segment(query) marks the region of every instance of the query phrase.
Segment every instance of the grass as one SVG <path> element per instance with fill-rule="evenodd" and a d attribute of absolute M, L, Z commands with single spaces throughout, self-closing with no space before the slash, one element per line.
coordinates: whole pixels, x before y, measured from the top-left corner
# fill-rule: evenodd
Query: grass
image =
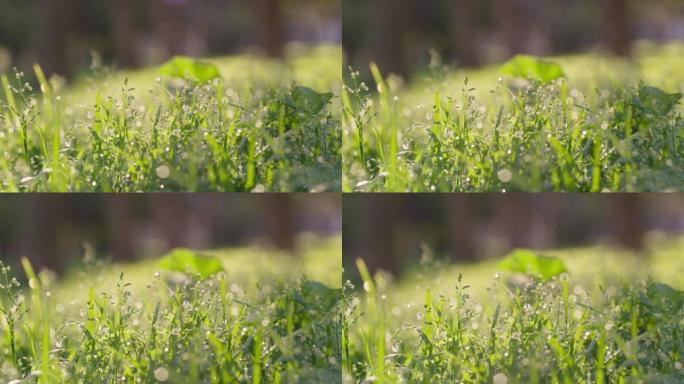
<path fill-rule="evenodd" d="M 504 272 L 498 263 L 491 261 L 467 265 L 436 263 L 426 264 L 397 281 L 382 272 L 371 277 L 361 260 L 357 261 L 363 289 L 355 289 L 351 282 L 345 283 L 347 310 L 343 327 L 344 383 L 423 383 L 446 382 L 489 383 L 675 383 L 684 380 L 684 294 L 683 263 L 680 255 L 684 247 L 684 239 L 658 238 L 650 247 L 647 255 L 636 255 L 610 248 L 593 247 L 546 251 L 542 253 L 559 257 L 566 265 L 568 273 L 548 279 Z"/>
<path fill-rule="evenodd" d="M 156 383 L 250 383 L 341 382 L 340 316 L 339 287 L 340 237 L 327 239 L 302 238 L 300 258 L 251 247 L 204 252 L 221 261 L 224 271 L 207 276 L 162 270 L 155 259 L 133 264 L 102 264 L 87 256 L 85 265 L 74 270 L 61 280 L 46 272 L 36 275 L 28 260 L 22 262 L 28 285 L 22 286 L 7 265 L 0 264 L 0 381 L 15 383 Z M 263 269 L 247 264 L 245 260 L 265 264 Z"/>
<path fill-rule="evenodd" d="M 206 59 L 221 73 L 220 79 L 183 78 L 161 75 L 157 67 L 123 72 L 104 69 L 95 59 L 92 73 L 80 77 L 67 87 L 60 78 L 46 79 L 39 65 L 34 67 L 37 83 L 35 87 L 28 83 L 23 73 L 1 74 L 0 125 L 1 150 L 0 165 L 0 190 L 25 192 L 60 191 L 128 192 L 175 191 L 339 191 L 341 187 L 341 136 L 339 116 L 335 113 L 341 80 L 339 69 L 341 50 L 339 46 L 304 47 L 292 45 L 284 61 L 276 61 L 250 56 Z"/>
<path fill-rule="evenodd" d="M 549 60 L 560 65 L 564 77 L 534 78 L 503 75 L 499 66 L 472 70 L 455 70 L 437 65 L 408 84 L 396 77 L 385 78 L 375 66 L 371 64 L 372 86 L 367 85 L 359 72 L 351 71 L 343 91 L 343 191 L 408 191 L 419 192 L 540 191 L 594 192 L 615 191 L 684 191 L 684 122 L 682 114 L 681 94 L 684 90 L 684 44 L 653 46 L 644 43 L 639 45 L 632 62 L 591 54 L 557 57 Z"/>

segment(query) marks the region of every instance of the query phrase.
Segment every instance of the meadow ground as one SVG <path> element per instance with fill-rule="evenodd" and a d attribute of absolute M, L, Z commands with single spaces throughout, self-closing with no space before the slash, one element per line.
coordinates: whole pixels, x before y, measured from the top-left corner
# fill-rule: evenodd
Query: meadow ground
<path fill-rule="evenodd" d="M 428 192 L 477 191 L 684 191 L 684 122 L 681 95 L 684 90 L 684 45 L 675 43 L 662 46 L 640 43 L 630 61 L 590 53 L 550 58 L 542 61 L 526 58 L 511 62 L 504 71 L 500 65 L 471 70 L 455 70 L 435 64 L 408 82 L 393 76 L 386 78 L 376 68 L 372 68 L 374 81 L 364 83 L 356 70 L 347 75 L 343 97 L 343 191 L 405 191 Z"/>
<path fill-rule="evenodd" d="M 383 273 L 369 276 L 362 262 L 358 264 L 363 283 L 345 283 L 345 299 L 347 307 L 343 329 L 344 383 L 432 383 L 436 382 L 491 383 L 676 383 L 684 381 L 684 290 L 684 239 L 654 235 L 642 256 L 603 246 L 542 251 L 543 255 L 559 257 L 567 272 L 545 279 L 510 273 L 497 260 L 471 264 L 446 264 L 429 260 L 398 281 Z M 349 276 L 357 273 L 348 266 Z M 546 273 L 545 268 L 529 267 Z"/>
<path fill-rule="evenodd" d="M 289 45 L 285 60 L 271 60 L 249 55 L 206 59 L 198 62 L 175 61 L 165 68 L 151 67 L 129 71 L 116 71 L 104 68 L 95 58 L 91 69 L 67 85 L 60 78 L 46 79 L 39 66 L 30 74 L 14 73 L 0 74 L 0 175 L 2 191 L 93 191 L 97 192 L 176 191 L 339 191 L 341 187 L 341 135 L 339 107 L 341 48 L 335 45 L 312 47 Z M 37 78 L 39 84 L 34 86 L 27 82 L 28 77 Z"/>
<path fill-rule="evenodd" d="M 49 273 L 34 274 L 29 264 L 23 266 L 29 284 L 20 284 L 11 276 L 17 276 L 23 268 L 1 269 L 0 278 L 0 381 L 15 383 L 187 383 L 252 383 L 341 382 L 341 305 L 339 301 L 341 246 L 341 237 L 321 238 L 303 236 L 299 241 L 301 252 L 297 257 L 253 247 L 206 251 L 201 254 L 179 251 L 171 253 L 165 265 L 157 259 L 130 264 L 112 264 L 97 262 L 87 253 L 84 265 L 72 268 L 61 280 Z M 211 255 L 214 259 L 204 259 L 204 254 Z M 180 268 L 193 274 L 179 273 Z"/>

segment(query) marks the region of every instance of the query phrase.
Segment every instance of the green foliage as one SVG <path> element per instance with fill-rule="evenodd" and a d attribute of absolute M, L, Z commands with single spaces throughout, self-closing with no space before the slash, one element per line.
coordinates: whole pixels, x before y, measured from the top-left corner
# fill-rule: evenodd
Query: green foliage
<path fill-rule="evenodd" d="M 215 257 L 208 255 L 203 255 L 189 249 L 182 248 L 178 248 L 171 251 L 160 260 L 159 266 L 167 270 L 185 273 L 193 275 L 197 275 L 201 278 L 204 279 L 216 273 L 224 271 L 221 261 Z"/>
<path fill-rule="evenodd" d="M 0 264 L 0 332 L 0 378 L 1 382 L 44 383 L 120 383 L 124 382 L 211 383 L 259 383 L 340 382 L 341 374 L 340 323 L 342 307 L 339 290 L 305 278 L 260 277 L 256 283 L 244 283 L 223 271 L 199 279 L 195 274 L 184 279 L 160 274 L 146 276 L 145 288 L 139 291 L 120 274 L 114 285 L 99 293 L 92 285 L 90 289 L 81 288 L 67 298 L 48 274 L 34 275 L 31 267 L 27 269 L 31 293 L 22 295 L 18 281 L 9 277 L 10 269 Z M 85 278 L 78 279 L 81 286 L 95 280 L 94 274 L 112 274 L 105 269 L 88 270 Z M 187 252 L 178 251 L 174 254 L 184 263 L 189 257 Z"/>
<path fill-rule="evenodd" d="M 563 261 L 557 258 L 538 254 L 534 251 L 526 249 L 515 249 L 500 262 L 499 266 L 505 270 L 518 273 L 528 274 L 534 277 L 540 277 L 544 280 L 547 281 L 553 277 L 558 276 L 567 271 Z"/>
<path fill-rule="evenodd" d="M 563 69 L 557 64 L 527 55 L 517 55 L 501 67 L 500 72 L 505 75 L 533 80 L 543 83 L 548 83 L 552 81 L 565 76 Z"/>
<path fill-rule="evenodd" d="M 217 66 L 211 63 L 203 62 L 189 57 L 181 56 L 176 56 L 161 66 L 159 70 L 159 74 L 171 77 L 189 80 L 201 83 L 205 83 L 221 77 Z"/>
<path fill-rule="evenodd" d="M 647 113 L 659 115 L 666 115 L 672 112 L 678 105 L 682 97 L 682 93 L 668 93 L 656 87 L 642 85 L 639 89 L 638 96 L 634 100 L 634 106 Z"/>
<path fill-rule="evenodd" d="M 333 93 L 319 93 L 310 88 L 302 86 L 295 86 L 292 90 L 292 107 L 302 110 L 314 115 L 320 113 L 330 102 L 333 97 Z"/>
<path fill-rule="evenodd" d="M 615 270 L 601 269 L 600 259 L 607 256 L 592 248 L 586 250 L 594 264 L 581 266 L 577 274 L 541 279 L 525 279 L 514 285 L 502 282 L 497 274 L 491 284 L 469 273 L 461 274 L 465 267 L 471 272 L 496 266 L 488 262 L 478 266 L 438 265 L 424 267 L 415 277 L 404 280 L 388 279 L 382 272 L 370 277 L 362 261 L 357 262 L 365 290 L 358 290 L 349 282 L 345 283 L 344 298 L 347 308 L 343 324 L 344 383 L 446 383 L 457 382 L 480 383 L 562 383 L 679 382 L 684 380 L 684 309 L 683 293 L 670 286 L 650 279 L 640 280 L 627 275 L 614 277 Z M 528 251 L 521 250 L 513 253 L 505 263 L 520 272 L 527 264 L 544 271 L 548 260 Z M 549 265 L 549 275 L 566 269 L 554 259 Z M 480 294 L 473 294 L 467 280 L 483 286 Z M 640 260 L 639 271 L 649 268 L 648 260 Z M 628 263 L 627 255 L 622 254 L 614 261 Z M 681 263 L 667 266 L 676 269 Z M 678 256 L 669 256 L 674 262 Z"/>
<path fill-rule="evenodd" d="M 684 136 L 684 125 L 680 93 L 669 93 L 667 89 L 684 89 L 684 63 L 676 58 L 682 55 L 678 49 L 671 53 L 664 49 L 638 58 L 644 71 L 639 73 L 632 64 L 589 55 L 559 58 L 565 70 L 554 64 L 528 57 L 517 57 L 503 67 L 503 73 L 533 81 L 506 81 L 498 76 L 498 68 L 461 71 L 436 71 L 407 85 L 395 77 L 383 78 L 376 66 L 371 66 L 375 87 L 365 85 L 358 72 L 351 72 L 343 91 L 343 190 L 369 192 L 502 192 L 521 191 L 604 192 L 627 191 L 679 191 L 684 188 Z M 639 78 L 655 79 L 650 85 L 639 84 Z"/>
<path fill-rule="evenodd" d="M 47 80 L 36 65 L 41 94 L 37 96 L 19 72 L 13 82 L 3 76 L 1 80 L 6 102 L 0 101 L 0 181 L 0 191 L 41 192 L 85 192 L 215 191 L 228 192 L 293 191 L 337 191 L 341 189 L 341 129 L 332 94 L 294 82 L 287 84 L 290 66 L 298 68 L 297 78 L 312 79 L 311 87 L 332 86 L 341 80 L 330 73 L 322 56 L 330 51 L 321 49 L 314 57 L 292 57 L 293 63 L 263 62 L 256 59 L 231 58 L 225 66 L 231 73 L 224 78 L 214 78 L 217 71 L 214 64 L 175 59 L 166 65 L 164 71 L 172 76 L 191 77 L 191 81 L 174 82 L 168 86 L 150 70 L 114 75 L 95 75 L 87 93 L 75 86 L 73 91 L 67 90 L 56 80 Z M 136 90 L 127 79 L 127 75 L 133 76 L 138 84 L 150 84 L 150 88 Z M 110 84 L 124 84 L 118 91 L 113 91 Z"/>

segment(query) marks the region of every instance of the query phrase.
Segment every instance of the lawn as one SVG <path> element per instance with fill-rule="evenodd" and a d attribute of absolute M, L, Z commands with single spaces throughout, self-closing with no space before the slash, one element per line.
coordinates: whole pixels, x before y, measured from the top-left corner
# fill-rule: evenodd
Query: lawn
<path fill-rule="evenodd" d="M 362 262 L 358 262 L 362 283 L 345 283 L 346 316 L 343 328 L 343 382 L 376 383 L 580 383 L 676 383 L 684 381 L 684 290 L 684 239 L 653 236 L 646 252 L 640 255 L 605 247 L 589 247 L 541 251 L 542 258 L 536 253 L 516 252 L 506 260 L 527 260 L 528 264 L 504 265 L 498 260 L 463 265 L 429 261 L 397 281 L 382 273 L 370 277 Z M 521 265 L 527 273 L 512 273 Z M 565 270 L 556 268 L 559 261 Z"/>
<path fill-rule="evenodd" d="M 341 48 L 335 45 L 312 47 L 290 45 L 284 60 L 271 60 L 249 55 L 197 60 L 175 59 L 161 66 L 129 71 L 119 71 L 104 67 L 95 56 L 92 69 L 67 84 L 60 78 L 46 79 L 38 65 L 30 74 L 16 73 L 0 74 L 0 175 L 2 191 L 38 192 L 43 191 L 143 192 L 158 191 L 339 191 L 341 187 L 341 136 L 339 106 Z M 30 77 L 38 79 L 35 85 L 26 80 Z"/>
<path fill-rule="evenodd" d="M 304 236 L 299 242 L 301 252 L 295 256 L 253 247 L 201 251 L 175 250 L 161 260 L 153 259 L 131 264 L 111 264 L 96 260 L 87 252 L 82 265 L 74 268 L 60 279 L 46 272 L 35 275 L 30 265 L 16 268 L 1 267 L 0 276 L 0 381 L 15 383 L 156 383 L 250 383 L 341 382 L 341 316 L 341 305 L 339 301 L 341 237 L 319 238 Z M 19 283 L 14 276 L 28 280 L 27 284 Z"/>
<path fill-rule="evenodd" d="M 518 57 L 505 64 L 470 70 L 454 69 L 435 64 L 409 81 L 393 76 L 386 78 L 371 64 L 372 81 L 364 82 L 359 71 L 347 75 L 343 97 L 343 191 L 477 192 L 482 191 L 572 191 L 593 192 L 618 191 L 684 191 L 684 125 L 681 98 L 684 87 L 684 45 L 675 43 L 660 46 L 640 42 L 631 61 L 591 53 L 547 58 Z"/>

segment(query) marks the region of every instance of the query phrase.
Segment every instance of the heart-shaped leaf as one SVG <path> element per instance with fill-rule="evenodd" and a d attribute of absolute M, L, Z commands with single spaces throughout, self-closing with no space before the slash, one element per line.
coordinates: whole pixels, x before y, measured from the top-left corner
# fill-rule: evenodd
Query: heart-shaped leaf
<path fill-rule="evenodd" d="M 639 99 L 635 103 L 637 106 L 654 114 L 661 115 L 666 115 L 676 107 L 682 98 L 682 93 L 668 93 L 656 87 L 643 85 L 639 89 Z"/>
<path fill-rule="evenodd" d="M 502 74 L 520 78 L 525 78 L 531 80 L 538 81 L 542 83 L 548 83 L 558 78 L 565 76 L 563 69 L 559 65 L 552 62 L 546 61 L 536 57 L 527 55 L 517 55 L 502 66 L 500 70 Z"/>
<path fill-rule="evenodd" d="M 320 93 L 310 88 L 302 86 L 295 86 L 292 90 L 292 99 L 295 106 L 299 109 L 307 112 L 313 114 L 320 112 L 330 101 L 333 97 L 332 93 Z"/>
<path fill-rule="evenodd" d="M 649 300 L 660 310 L 666 313 L 672 314 L 682 309 L 682 304 L 684 304 L 684 292 L 677 290 L 666 284 L 660 283 L 650 283 L 647 288 L 647 295 Z"/>
<path fill-rule="evenodd" d="M 177 78 L 186 79 L 202 83 L 204 83 L 220 77 L 219 69 L 213 64 L 196 60 L 192 58 L 184 56 L 176 56 L 161 66 L 159 73 L 166 76 Z"/>
<path fill-rule="evenodd" d="M 220 260 L 212 256 L 200 254 L 192 250 L 183 248 L 177 248 L 165 255 L 159 262 L 160 267 L 171 271 L 180 272 L 189 274 L 198 275 L 203 279 L 224 270 L 223 266 Z"/>
<path fill-rule="evenodd" d="M 512 272 L 521 273 L 530 275 L 540 277 L 544 280 L 548 280 L 553 277 L 568 271 L 561 259 L 553 257 L 541 255 L 531 250 L 525 249 L 516 249 L 504 258 L 499 265 L 499 267 Z"/>
<path fill-rule="evenodd" d="M 324 284 L 314 281 L 307 280 L 303 282 L 302 289 L 304 296 L 307 298 L 308 302 L 314 302 L 321 306 L 324 310 L 330 310 L 339 299 L 339 290 L 330 288 Z"/>

